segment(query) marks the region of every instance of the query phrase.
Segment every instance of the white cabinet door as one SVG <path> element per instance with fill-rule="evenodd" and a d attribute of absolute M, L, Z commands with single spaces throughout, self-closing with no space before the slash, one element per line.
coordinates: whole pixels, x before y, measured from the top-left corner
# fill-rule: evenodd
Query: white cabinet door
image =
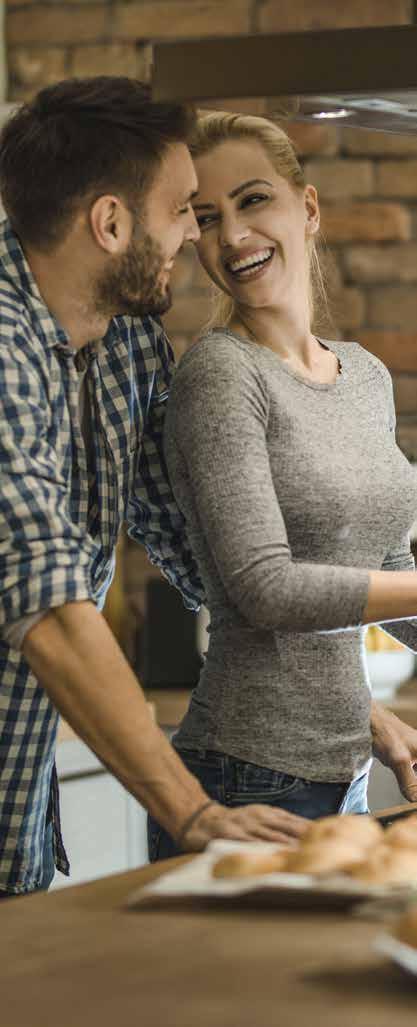
<path fill-rule="evenodd" d="M 67 878 L 57 871 L 51 887 L 55 888 L 90 880 L 145 864 L 148 860 L 145 811 L 110 774 L 103 769 L 95 756 L 81 743 L 75 743 L 70 751 L 68 746 L 57 762 L 60 779 L 61 813 L 63 836 L 71 867 L 71 877 Z"/>

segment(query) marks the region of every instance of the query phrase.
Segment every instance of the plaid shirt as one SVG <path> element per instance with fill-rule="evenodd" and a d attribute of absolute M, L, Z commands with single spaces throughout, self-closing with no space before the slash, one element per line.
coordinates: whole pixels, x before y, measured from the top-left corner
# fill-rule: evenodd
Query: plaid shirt
<path fill-rule="evenodd" d="M 127 519 L 131 536 L 146 547 L 151 559 L 182 592 L 187 605 L 196 609 L 202 597 L 201 585 L 183 534 L 183 519 L 176 506 L 168 484 L 162 452 L 162 427 L 172 368 L 172 355 L 162 328 L 152 319 L 113 318 L 99 348 L 90 343 L 83 351 L 87 364 L 87 382 L 94 442 L 95 473 L 88 475 L 85 449 L 79 422 L 77 369 L 68 339 L 45 305 L 17 240 L 7 221 L 0 225 L 0 451 L 1 481 L 0 504 L 0 628 L 31 613 L 46 610 L 71 601 L 91 600 L 101 609 L 113 573 L 115 544 L 122 524 Z M 54 760 L 58 715 L 21 653 L 0 640 L 0 889 L 18 893 L 34 889 L 42 879 L 43 845 L 48 802 L 53 808 L 56 866 L 66 874 L 69 868 L 60 833 Z"/>

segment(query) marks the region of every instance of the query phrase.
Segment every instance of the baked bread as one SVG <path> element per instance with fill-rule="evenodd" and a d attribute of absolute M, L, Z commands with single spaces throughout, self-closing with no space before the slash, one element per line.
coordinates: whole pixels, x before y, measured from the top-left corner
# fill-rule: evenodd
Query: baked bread
<path fill-rule="evenodd" d="M 303 844 L 318 843 L 326 843 L 332 840 L 345 840 L 347 844 L 358 846 L 365 850 L 370 849 L 381 842 L 383 838 L 383 830 L 380 824 L 369 815 L 346 814 L 323 817 L 313 821 L 303 837 Z"/>
<path fill-rule="evenodd" d="M 417 850 L 417 815 L 414 814 L 398 821 L 388 826 L 385 831 L 385 842 L 390 845 L 397 847 L 413 848 Z"/>
<path fill-rule="evenodd" d="M 404 915 L 397 923 L 394 932 L 396 938 L 400 941 L 417 949 L 417 906 L 415 906 Z"/>
<path fill-rule="evenodd" d="M 350 876 L 365 883 L 378 885 L 417 884 L 417 851 L 410 848 L 396 848 L 390 845 L 382 844 L 376 848 L 374 852 L 368 853 L 362 862 L 351 867 L 349 871 Z"/>
<path fill-rule="evenodd" d="M 234 852 L 227 854 L 218 860 L 214 865 L 212 869 L 212 875 L 217 878 L 237 878 L 267 874 L 278 872 L 285 870 L 287 857 L 289 850 L 282 849 L 275 852 L 268 853 L 244 852 Z"/>
<path fill-rule="evenodd" d="M 288 853 L 287 862 L 287 872 L 292 873 L 319 874 L 341 872 L 362 861 L 364 857 L 363 849 L 343 839 L 332 839 L 327 842 L 323 840 L 317 842 L 303 843 L 298 849 Z"/>

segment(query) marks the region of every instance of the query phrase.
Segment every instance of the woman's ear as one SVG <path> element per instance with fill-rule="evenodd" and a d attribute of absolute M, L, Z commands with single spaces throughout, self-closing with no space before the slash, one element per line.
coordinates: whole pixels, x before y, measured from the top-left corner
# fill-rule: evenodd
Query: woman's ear
<path fill-rule="evenodd" d="M 309 184 L 305 188 L 304 198 L 306 215 L 306 232 L 308 235 L 312 235 L 316 234 L 320 226 L 320 212 L 317 193 L 315 187 Z"/>
<path fill-rule="evenodd" d="M 97 245 L 111 255 L 118 255 L 124 252 L 129 244 L 132 230 L 132 216 L 120 198 L 109 194 L 99 196 L 90 209 L 89 216 L 90 229 Z"/>

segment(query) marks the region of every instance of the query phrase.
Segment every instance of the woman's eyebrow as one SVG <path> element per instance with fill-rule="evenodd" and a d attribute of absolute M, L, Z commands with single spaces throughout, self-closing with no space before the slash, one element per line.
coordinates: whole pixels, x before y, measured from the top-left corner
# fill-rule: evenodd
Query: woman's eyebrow
<path fill-rule="evenodd" d="M 243 183 L 234 189 L 228 194 L 230 198 L 234 198 L 246 189 L 252 186 L 259 184 L 263 184 L 268 186 L 272 188 L 272 183 L 266 180 L 260 179 L 252 179 Z M 214 209 L 215 205 L 211 203 L 207 203 L 203 204 L 194 204 L 194 209 L 202 210 L 205 209 Z"/>

